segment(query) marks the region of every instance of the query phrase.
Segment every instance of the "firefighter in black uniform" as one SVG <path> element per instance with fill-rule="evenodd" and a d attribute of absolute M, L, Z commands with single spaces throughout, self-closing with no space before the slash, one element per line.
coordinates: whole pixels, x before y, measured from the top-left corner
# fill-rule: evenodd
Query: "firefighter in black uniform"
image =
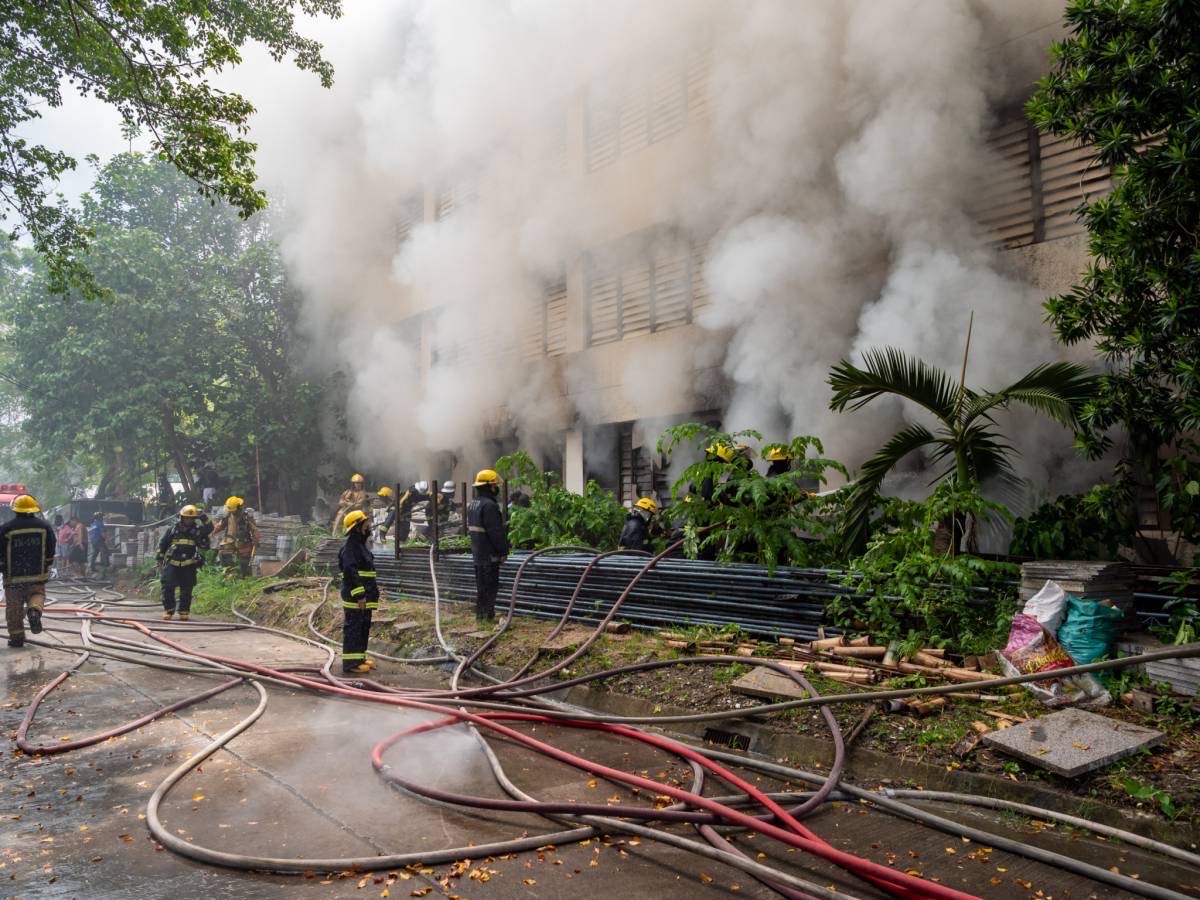
<path fill-rule="evenodd" d="M 480 624 L 493 622 L 495 617 L 495 600 L 498 592 L 500 569 L 510 550 L 507 527 L 497 500 L 499 489 L 499 476 L 493 469 L 485 469 L 478 472 L 474 485 L 476 495 L 467 507 L 467 522 L 474 564 L 477 589 L 476 618 Z"/>
<path fill-rule="evenodd" d="M 196 506 L 190 504 L 183 507 L 178 522 L 164 534 L 160 541 L 156 560 L 162 568 L 161 575 L 162 599 L 164 609 L 163 620 L 172 620 L 176 611 L 176 589 L 179 593 L 178 606 L 180 621 L 189 620 L 193 591 L 197 578 L 197 571 L 203 564 L 201 529 L 198 523 L 199 511 Z"/>
<path fill-rule="evenodd" d="M 364 674 L 370 672 L 375 664 L 367 655 L 372 612 L 378 609 L 380 594 L 377 584 L 374 557 L 369 547 L 371 522 L 366 513 L 358 508 L 346 514 L 343 520 L 346 538 L 338 557 L 338 565 L 342 575 L 341 597 L 343 602 L 343 647 L 342 658 L 343 672 L 349 674 Z"/>
<path fill-rule="evenodd" d="M 22 494 L 13 499 L 11 507 L 15 514 L 14 518 L 0 526 L 0 568 L 3 578 L 8 646 L 16 648 L 24 645 L 25 633 L 23 617 L 27 614 L 31 633 L 37 634 L 42 631 L 41 617 L 45 599 L 45 584 L 55 557 L 56 539 L 53 529 L 41 518 L 36 515 L 41 509 L 32 495 Z"/>
<path fill-rule="evenodd" d="M 380 530 L 381 539 L 386 539 L 387 533 L 395 526 L 398 538 L 401 543 L 407 542 L 410 536 L 412 512 L 416 503 L 430 501 L 429 484 L 424 481 L 417 481 L 406 489 L 397 500 L 395 504 L 389 512 Z M 391 489 L 386 489 L 388 498 L 392 493 Z M 381 489 L 379 496 L 383 496 Z"/>
<path fill-rule="evenodd" d="M 656 501 L 652 497 L 643 497 L 638 500 L 628 515 L 619 539 L 619 546 L 624 549 L 646 551 L 650 548 L 652 523 L 658 509 Z"/>

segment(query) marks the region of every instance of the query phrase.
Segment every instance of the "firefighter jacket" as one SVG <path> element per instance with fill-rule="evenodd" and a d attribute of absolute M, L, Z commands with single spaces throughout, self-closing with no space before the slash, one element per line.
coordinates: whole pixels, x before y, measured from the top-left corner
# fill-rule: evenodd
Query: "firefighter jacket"
<path fill-rule="evenodd" d="M 42 519 L 30 513 L 17 513 L 13 519 L 0 526 L 0 569 L 6 585 L 43 582 L 47 581 L 49 569 L 54 560 L 57 542 L 52 527 Z"/>
<path fill-rule="evenodd" d="M 650 526 L 648 515 L 642 510 L 634 509 L 628 515 L 619 539 L 619 546 L 624 549 L 647 551 L 650 540 Z"/>
<path fill-rule="evenodd" d="M 431 494 L 419 491 L 415 485 L 410 485 L 400 496 L 390 510 L 382 526 L 383 530 L 390 530 L 398 520 L 411 520 L 413 509 L 416 503 L 430 501 Z"/>
<path fill-rule="evenodd" d="M 176 568 L 182 569 L 203 566 L 203 557 L 201 551 L 199 528 L 194 526 L 185 526 L 181 520 L 166 532 L 160 541 L 156 558 L 158 562 Z"/>
<path fill-rule="evenodd" d="M 478 565 L 495 565 L 508 555 L 510 548 L 507 531 L 507 526 L 502 516 L 496 498 L 487 493 L 477 492 L 475 497 L 467 506 L 467 521 L 474 563 Z"/>
<path fill-rule="evenodd" d="M 212 533 L 214 537 L 222 534 L 221 548 L 226 551 L 236 549 L 240 551 L 251 551 L 259 542 L 259 537 L 256 525 L 251 517 L 244 510 L 240 508 L 230 512 L 216 526 Z"/>
<path fill-rule="evenodd" d="M 214 524 L 207 512 L 202 511 L 197 515 L 196 536 L 197 546 L 202 550 L 209 549 L 211 536 L 214 530 Z"/>
<path fill-rule="evenodd" d="M 338 507 L 344 514 L 354 509 L 359 509 L 367 513 L 370 508 L 370 499 L 366 491 L 362 489 L 355 490 L 354 488 L 343 491 L 339 498 Z"/>
<path fill-rule="evenodd" d="M 377 609 L 380 595 L 376 578 L 374 556 L 361 533 L 354 531 L 348 535 L 338 555 L 338 565 L 342 576 L 341 595 L 344 608 L 356 608 Z"/>

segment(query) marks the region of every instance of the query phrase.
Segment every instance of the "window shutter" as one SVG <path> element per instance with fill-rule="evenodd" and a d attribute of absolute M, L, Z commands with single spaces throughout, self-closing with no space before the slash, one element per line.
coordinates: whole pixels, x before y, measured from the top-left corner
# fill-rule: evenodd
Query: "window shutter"
<path fill-rule="evenodd" d="M 711 301 L 710 291 L 704 276 L 709 244 L 707 243 L 693 245 L 689 259 L 690 265 L 689 270 L 693 317 L 701 310 L 707 307 Z"/>
<path fill-rule="evenodd" d="M 619 307 L 619 276 L 614 266 L 610 262 L 601 266 L 593 260 L 589 262 L 586 280 L 586 290 L 588 305 L 588 345 L 596 345 L 620 340 Z"/>
<path fill-rule="evenodd" d="M 1074 210 L 1087 200 L 1095 200 L 1108 193 L 1112 187 L 1111 173 L 1108 167 L 1098 162 L 1094 148 L 1076 145 L 1071 138 L 1042 134 L 1040 138 L 1040 155 L 1042 198 L 1044 213 L 1044 239 L 1049 240 L 1083 232 L 1085 227 Z"/>
<path fill-rule="evenodd" d="M 649 140 L 652 144 L 684 129 L 687 121 L 687 70 L 678 66 L 658 68 L 651 77 L 650 92 L 650 125 Z"/>
<path fill-rule="evenodd" d="M 656 254 L 654 266 L 654 329 L 660 330 L 689 323 L 692 319 L 692 301 L 688 275 L 688 254 L 686 250 L 674 249 L 667 251 L 661 251 Z"/>
<path fill-rule="evenodd" d="M 618 105 L 609 98 L 600 97 L 594 91 L 589 94 L 585 109 L 586 149 L 586 167 L 588 171 L 593 171 L 615 162 L 619 154 L 618 135 Z"/>
<path fill-rule="evenodd" d="M 711 54 L 708 49 L 690 51 L 687 56 L 685 76 L 686 80 L 686 107 L 688 121 L 706 119 L 710 113 L 710 80 Z"/>
<path fill-rule="evenodd" d="M 640 257 L 632 260 L 622 267 L 620 282 L 620 339 L 649 333 L 653 327 L 650 298 L 651 284 L 651 264 L 648 258 Z"/>
<path fill-rule="evenodd" d="M 1032 243 L 1035 239 L 1035 215 L 1031 169 L 1029 127 L 1022 117 L 1003 124 L 994 129 L 987 139 L 987 144 L 993 155 L 993 166 L 977 189 L 970 213 L 991 235 L 994 241 L 1005 247 L 1016 247 Z"/>
<path fill-rule="evenodd" d="M 567 301 L 568 297 L 565 277 L 550 286 L 545 297 L 544 316 L 544 351 L 547 356 L 562 356 L 566 351 Z"/>
<path fill-rule="evenodd" d="M 618 111 L 619 128 L 618 147 L 618 155 L 624 156 L 649 146 L 649 113 L 648 88 L 646 84 L 639 83 L 627 86 L 621 93 Z"/>

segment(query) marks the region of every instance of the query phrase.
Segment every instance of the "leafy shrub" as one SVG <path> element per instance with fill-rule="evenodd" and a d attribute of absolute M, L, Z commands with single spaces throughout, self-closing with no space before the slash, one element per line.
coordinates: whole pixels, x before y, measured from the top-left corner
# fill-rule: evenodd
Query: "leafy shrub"
<path fill-rule="evenodd" d="M 772 569 L 780 563 L 807 566 L 825 564 L 834 557 L 832 538 L 841 504 L 840 497 L 818 497 L 811 489 L 812 482 L 824 483 L 829 469 L 847 474 L 840 462 L 824 458 L 822 445 L 816 437 L 800 436 L 787 443 L 769 443 L 762 448 L 765 454 L 774 448 L 786 449 L 792 457 L 791 471 L 769 478 L 744 464 L 706 458 L 687 467 L 672 487 L 674 526 L 685 535 L 684 553 L 693 558 L 759 562 Z M 762 440 L 755 430 L 727 433 L 696 423 L 685 423 L 668 428 L 658 442 L 658 452 L 669 454 L 683 444 L 703 448 L 715 444 L 733 448 L 744 438 Z M 706 499 L 699 486 L 712 485 L 711 499 Z"/>
<path fill-rule="evenodd" d="M 530 497 L 528 507 L 514 506 L 511 511 L 508 534 L 514 546 L 535 547 L 576 544 L 606 550 L 616 547 L 627 512 L 611 492 L 605 490 L 592 480 L 588 482 L 582 494 L 576 494 L 562 487 L 557 474 L 542 471 L 523 450 L 500 458 L 496 463 L 496 471 L 509 482 L 510 488 L 524 488 Z"/>
<path fill-rule="evenodd" d="M 969 554 L 935 551 L 936 526 L 957 516 L 968 515 L 978 521 L 1010 515 L 1002 505 L 984 499 L 973 484 L 962 490 L 955 481 L 945 481 L 923 503 L 889 499 L 885 516 L 888 526 L 876 529 L 864 554 L 849 561 L 844 583 L 856 587 L 855 594 L 840 596 L 827 604 L 827 614 L 841 627 L 866 630 L 880 641 L 904 638 L 906 646 L 948 646 L 965 653 L 984 652 L 1002 644 L 1015 606 L 1016 588 L 1010 582 L 1019 571 L 1015 565 L 988 561 Z"/>
<path fill-rule="evenodd" d="M 1009 552 L 1014 555 L 1048 559 L 1109 560 L 1116 559 L 1119 547 L 1131 540 L 1134 530 L 1128 515 L 1130 506 L 1128 496 L 1118 485 L 1100 484 L 1081 495 L 1063 495 L 1038 507 L 1027 516 L 1016 520 Z"/>

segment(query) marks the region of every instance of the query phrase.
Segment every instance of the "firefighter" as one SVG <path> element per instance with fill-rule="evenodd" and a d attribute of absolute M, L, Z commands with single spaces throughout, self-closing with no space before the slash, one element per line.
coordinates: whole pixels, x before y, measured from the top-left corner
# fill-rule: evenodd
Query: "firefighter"
<path fill-rule="evenodd" d="M 422 480 L 414 483 L 405 490 L 389 512 L 381 528 L 381 539 L 386 539 L 388 531 L 395 527 L 399 542 L 404 543 L 408 541 L 411 530 L 411 522 L 413 510 L 416 503 L 430 501 L 429 483 Z M 392 490 L 388 489 L 390 495 Z"/>
<path fill-rule="evenodd" d="M 776 447 L 771 449 L 766 453 L 765 458 L 769 464 L 765 474 L 769 478 L 781 475 L 791 470 L 792 457 L 789 451 L 785 448 Z"/>
<path fill-rule="evenodd" d="M 193 504 L 183 506 L 177 523 L 165 532 L 160 542 L 156 559 L 161 568 L 162 601 L 164 609 L 163 620 L 172 620 L 176 611 L 176 590 L 178 589 L 178 608 L 180 621 L 189 620 L 193 591 L 197 578 L 197 571 L 205 562 L 200 548 L 199 511 Z"/>
<path fill-rule="evenodd" d="M 787 448 L 781 447 L 776 447 L 767 451 L 764 458 L 770 463 L 765 474 L 768 478 L 778 477 L 793 470 L 793 456 Z M 804 477 L 796 480 L 796 485 L 807 494 L 814 494 L 820 489 L 820 481 L 814 477 Z"/>
<path fill-rule="evenodd" d="M 648 550 L 650 545 L 652 524 L 658 511 L 657 501 L 650 497 L 644 497 L 639 499 L 629 513 L 619 539 L 619 546 L 624 549 L 643 551 Z"/>
<path fill-rule="evenodd" d="M 475 496 L 467 507 L 467 522 L 473 557 L 477 590 L 476 617 L 480 624 L 493 622 L 495 617 L 495 600 L 498 592 L 500 569 L 509 552 L 508 530 L 497 500 L 499 489 L 499 476 L 495 470 L 485 469 L 478 472 L 474 484 Z"/>
<path fill-rule="evenodd" d="M 343 526 L 343 519 L 351 511 L 355 509 L 367 513 L 370 507 L 370 499 L 365 489 L 365 479 L 362 474 L 356 473 L 351 477 L 351 487 L 340 495 L 337 508 L 330 525 L 331 531 L 337 534 L 339 526 Z"/>
<path fill-rule="evenodd" d="M 342 575 L 341 597 L 343 602 L 343 645 L 342 660 L 343 672 L 347 674 L 365 674 L 374 667 L 374 662 L 366 656 L 372 613 L 379 605 L 380 592 L 377 585 L 373 554 L 369 548 L 371 521 L 364 511 L 357 509 L 348 512 L 343 521 L 347 536 L 338 556 L 338 565 Z"/>
<path fill-rule="evenodd" d="M 218 552 L 218 560 L 228 573 L 232 573 L 235 561 L 241 578 L 251 575 L 250 565 L 259 541 L 259 535 L 255 523 L 244 508 L 244 500 L 237 496 L 230 496 L 224 503 L 227 514 L 216 526 L 212 533 L 213 537 L 223 535 Z"/>
<path fill-rule="evenodd" d="M 732 463 L 735 458 L 735 449 L 725 444 L 714 443 L 705 448 L 705 462 L 717 462 Z M 715 493 L 716 485 L 714 478 L 710 475 L 705 477 L 698 491 L 700 496 L 707 502 L 711 502 Z"/>
<path fill-rule="evenodd" d="M 0 571 L 3 575 L 3 582 L 9 647 L 22 647 L 25 641 L 24 619 L 27 615 L 30 630 L 34 635 L 43 631 L 41 619 L 45 598 L 45 586 L 50 568 L 55 558 L 56 538 L 50 525 L 36 515 L 41 509 L 35 498 L 26 493 L 13 498 L 11 508 L 15 516 L 0 527 Z"/>

